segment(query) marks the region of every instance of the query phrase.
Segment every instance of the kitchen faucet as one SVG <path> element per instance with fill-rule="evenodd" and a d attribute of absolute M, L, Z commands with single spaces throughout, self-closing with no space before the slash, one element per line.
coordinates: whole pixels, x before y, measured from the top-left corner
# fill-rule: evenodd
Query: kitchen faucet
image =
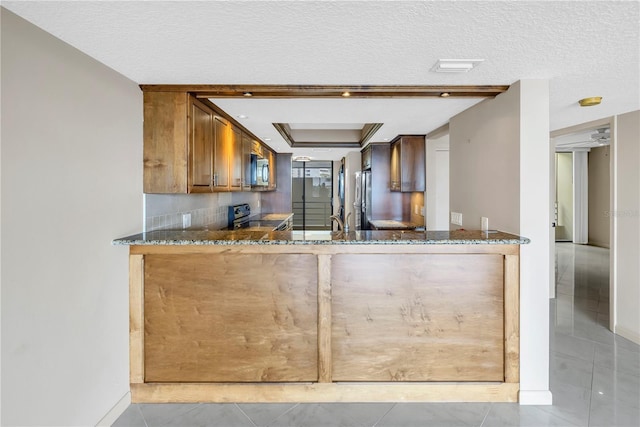
<path fill-rule="evenodd" d="M 344 224 L 344 231 L 348 233 L 349 231 L 349 219 L 352 213 L 353 212 L 348 212 Z"/>
<path fill-rule="evenodd" d="M 330 219 L 335 220 L 338 224 L 338 231 L 343 231 L 344 229 L 344 224 L 340 218 L 336 215 L 332 215 L 331 214 Z"/>

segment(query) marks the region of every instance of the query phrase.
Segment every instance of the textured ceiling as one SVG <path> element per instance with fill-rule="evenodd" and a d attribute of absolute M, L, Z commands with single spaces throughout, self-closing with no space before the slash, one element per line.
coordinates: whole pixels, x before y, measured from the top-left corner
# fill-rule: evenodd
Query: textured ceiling
<path fill-rule="evenodd" d="M 640 108 L 640 14 L 638 1 L 506 2 L 502 1 L 338 2 L 249 2 L 231 1 L 188 2 L 127 1 L 123 2 L 25 2 L 3 1 L 3 6 L 140 84 L 299 84 L 494 85 L 511 84 L 520 79 L 541 78 L 550 79 L 551 130 L 558 129 Z M 443 124 L 442 110 L 454 114 L 468 107 L 469 100 L 442 101 L 417 115 L 411 128 L 424 134 Z M 384 130 L 398 129 L 400 133 L 410 133 L 409 129 L 392 127 L 390 118 L 363 117 L 354 109 L 340 107 L 343 116 L 281 117 L 281 122 L 386 122 L 373 140 L 379 140 Z M 476 69 L 466 74 L 439 74 L 428 71 L 439 58 L 482 58 L 486 60 Z M 379 109 L 401 116 L 412 115 L 413 104 L 408 99 L 405 103 L 393 103 Z M 580 109 L 576 100 L 590 96 L 603 96 L 602 105 Z M 274 101 L 274 106 L 264 106 L 274 112 L 281 101 Z M 262 136 L 261 129 L 256 128 L 255 134 Z"/>

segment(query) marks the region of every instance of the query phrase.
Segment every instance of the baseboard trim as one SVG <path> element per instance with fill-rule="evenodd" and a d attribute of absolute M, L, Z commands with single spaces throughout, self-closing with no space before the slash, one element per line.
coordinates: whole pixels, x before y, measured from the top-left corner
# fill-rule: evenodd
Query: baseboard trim
<path fill-rule="evenodd" d="M 615 328 L 615 333 L 635 343 L 636 344 L 640 345 L 640 335 L 636 332 L 626 328 L 616 325 Z"/>
<path fill-rule="evenodd" d="M 131 403 L 131 394 L 129 390 L 108 412 L 96 425 L 96 427 L 110 427 L 124 412 L 128 407 Z"/>
<path fill-rule="evenodd" d="M 551 391 L 547 390 L 520 390 L 519 395 L 519 401 L 520 405 L 552 405 L 553 401 Z"/>

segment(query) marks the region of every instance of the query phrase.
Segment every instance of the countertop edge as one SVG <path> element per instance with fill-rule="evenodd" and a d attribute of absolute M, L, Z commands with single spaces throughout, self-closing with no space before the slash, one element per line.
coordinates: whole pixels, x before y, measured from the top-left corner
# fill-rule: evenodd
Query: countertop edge
<path fill-rule="evenodd" d="M 149 240 L 129 239 L 124 238 L 111 241 L 113 246 L 142 246 L 146 245 L 167 246 L 171 245 L 180 246 L 188 245 L 201 246 L 214 245 L 223 246 L 246 245 L 364 245 L 522 245 L 530 243 L 530 239 L 526 238 L 514 239 L 495 239 L 491 240 L 479 239 L 433 239 L 423 240 L 409 239 L 355 240 L 312 240 L 260 239 L 231 240 L 209 239 L 205 240 L 201 239 L 196 240 L 184 239 L 153 239 Z"/>

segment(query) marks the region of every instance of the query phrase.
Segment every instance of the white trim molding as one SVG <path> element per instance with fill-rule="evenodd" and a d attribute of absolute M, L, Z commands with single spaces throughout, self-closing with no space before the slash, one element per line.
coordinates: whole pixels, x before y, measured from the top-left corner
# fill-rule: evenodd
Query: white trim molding
<path fill-rule="evenodd" d="M 519 405 L 552 405 L 553 401 L 552 394 L 550 390 L 519 390 Z"/>
<path fill-rule="evenodd" d="M 621 326 L 615 326 L 614 331 L 617 334 L 621 336 L 626 339 L 630 340 L 636 344 L 640 345 L 640 334 L 637 333 Z"/>

